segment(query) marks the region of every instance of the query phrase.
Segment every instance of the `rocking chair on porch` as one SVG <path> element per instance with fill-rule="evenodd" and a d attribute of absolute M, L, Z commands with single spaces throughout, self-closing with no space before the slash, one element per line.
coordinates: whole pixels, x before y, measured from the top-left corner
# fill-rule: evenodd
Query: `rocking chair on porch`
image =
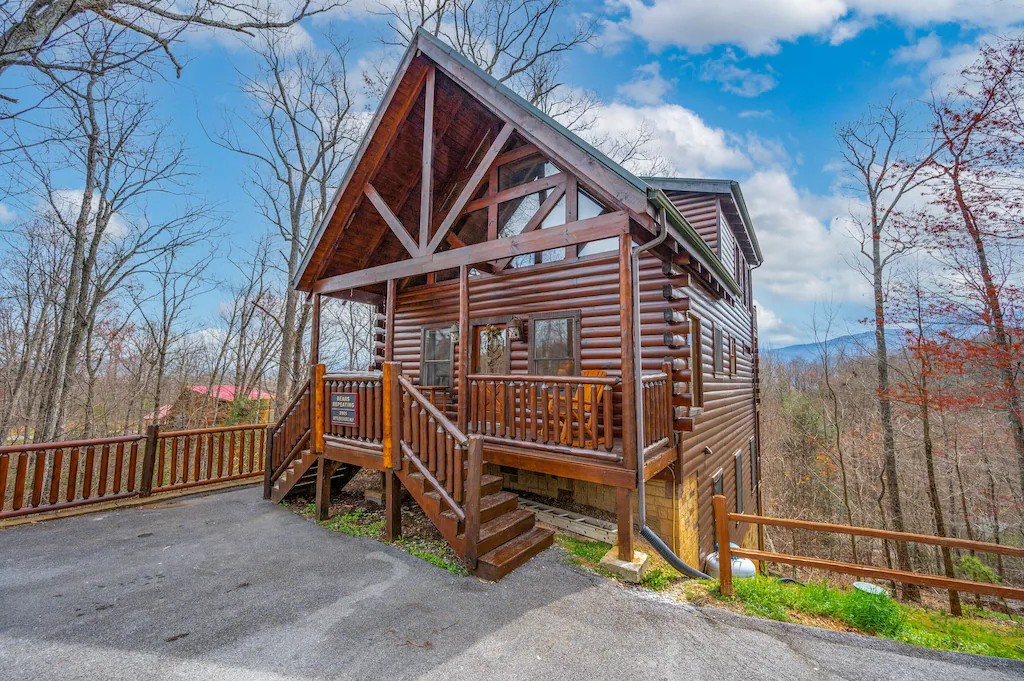
<path fill-rule="evenodd" d="M 580 385 L 571 390 L 571 394 L 566 408 L 568 412 L 565 416 L 559 435 L 559 440 L 561 444 L 577 447 L 586 446 L 586 441 L 588 434 L 593 433 L 596 440 L 597 420 L 597 408 L 607 387 L 603 385 Z M 602 378 L 607 377 L 607 372 L 602 370 L 585 370 L 580 373 L 581 377 Z M 554 395 L 549 400 L 548 409 L 549 413 L 555 413 Z M 579 420 L 582 416 L 583 422 L 583 442 L 579 437 Z M 562 421 L 561 413 L 555 417 Z M 596 446 L 596 442 L 590 443 Z"/>

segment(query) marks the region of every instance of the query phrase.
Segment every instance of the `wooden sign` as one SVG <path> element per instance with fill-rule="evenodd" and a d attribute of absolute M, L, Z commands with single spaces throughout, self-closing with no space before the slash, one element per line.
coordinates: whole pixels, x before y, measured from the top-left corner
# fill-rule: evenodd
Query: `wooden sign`
<path fill-rule="evenodd" d="M 354 392 L 337 392 L 330 395 L 330 406 L 331 424 L 341 426 L 357 426 L 359 418 L 359 407 L 358 394 Z"/>

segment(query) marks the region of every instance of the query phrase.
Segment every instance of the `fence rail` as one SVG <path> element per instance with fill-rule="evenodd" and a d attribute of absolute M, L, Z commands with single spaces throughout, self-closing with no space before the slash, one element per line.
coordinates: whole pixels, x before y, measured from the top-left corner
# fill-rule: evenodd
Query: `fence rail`
<path fill-rule="evenodd" d="M 251 424 L 238 426 L 163 432 L 158 433 L 158 461 L 154 469 L 153 492 L 161 492 L 250 477 L 262 476 L 264 468 L 266 424 Z"/>
<path fill-rule="evenodd" d="M 825 570 L 849 575 L 887 580 L 903 583 L 1024 601 L 1024 588 L 1020 588 L 886 568 L 809 557 L 788 555 L 751 549 L 730 547 L 729 522 L 746 523 L 842 534 L 940 546 L 1019 557 L 1024 557 L 1024 548 L 964 539 L 917 534 L 862 527 L 727 512 L 725 496 L 715 495 L 713 501 L 716 534 L 719 550 L 720 582 L 723 595 L 731 595 L 733 590 L 731 558 L 735 557 Z"/>
<path fill-rule="evenodd" d="M 161 432 L 158 426 L 148 427 L 147 434 L 47 443 L 0 446 L 0 520 L 135 497 L 146 497 L 153 493 L 200 486 L 262 475 L 265 423 L 179 431 Z"/>

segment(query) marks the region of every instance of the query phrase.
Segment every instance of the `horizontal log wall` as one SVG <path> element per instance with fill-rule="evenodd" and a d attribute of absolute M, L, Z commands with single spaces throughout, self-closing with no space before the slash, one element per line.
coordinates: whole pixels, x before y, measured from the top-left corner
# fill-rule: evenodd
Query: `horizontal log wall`
<path fill-rule="evenodd" d="M 714 529 L 712 509 L 713 485 L 712 475 L 721 468 L 723 475 L 723 494 L 727 498 L 730 511 L 736 511 L 735 453 L 742 450 L 743 509 L 754 509 L 754 497 L 751 487 L 751 453 L 750 442 L 754 435 L 753 358 L 752 347 L 750 314 L 742 302 L 731 304 L 710 295 L 703 288 L 693 287 L 690 291 L 690 308 L 702 320 L 704 395 L 703 413 L 692 420 L 692 430 L 684 435 L 682 445 L 683 476 L 697 475 L 699 539 L 701 557 L 714 549 Z M 715 373 L 713 345 L 716 326 L 724 332 L 724 371 Z M 736 340 L 737 368 L 729 375 L 730 337 Z M 746 532 L 746 525 L 734 524 L 732 529 L 734 541 L 738 541 Z"/>
<path fill-rule="evenodd" d="M 661 371 L 664 359 L 674 360 L 673 404 L 676 408 L 675 430 L 682 431 L 683 476 L 698 476 L 700 554 L 713 550 L 712 491 L 711 475 L 719 468 L 723 468 L 723 488 L 732 509 L 736 509 L 734 455 L 742 449 L 744 510 L 755 508 L 751 490 L 750 441 L 754 434 L 752 374 L 753 358 L 750 315 L 743 302 L 725 302 L 692 283 L 687 275 L 666 276 L 660 260 L 644 255 L 640 265 L 642 369 L 645 374 Z M 472 320 L 517 315 L 526 320 L 530 314 L 581 309 L 581 370 L 605 370 L 609 376 L 620 377 L 619 324 L 620 307 L 616 255 L 608 254 L 568 263 L 558 263 L 511 271 L 502 276 L 483 275 L 469 279 Z M 422 328 L 456 324 L 458 311 L 458 281 L 409 288 L 399 293 L 395 319 L 395 360 L 403 362 L 403 371 L 418 379 Z M 702 318 L 703 343 L 704 409 L 701 416 L 690 417 L 690 356 L 688 311 Z M 528 342 L 510 343 L 510 373 L 528 373 Z M 713 365 L 713 339 L 716 326 L 724 331 L 726 370 L 716 375 Z M 733 337 L 737 345 L 737 366 L 730 377 L 728 368 L 729 342 Z M 617 432 L 621 425 L 621 384 L 615 387 L 615 421 Z M 459 368 L 455 362 L 452 401 L 458 400 L 456 385 Z M 745 527 L 736 526 L 734 537 L 741 537 Z"/>
<path fill-rule="evenodd" d="M 616 254 L 608 253 L 574 262 L 544 265 L 522 270 L 511 270 L 505 275 L 471 277 L 469 284 L 472 321 L 515 315 L 527 321 L 530 314 L 581 310 L 581 370 L 603 370 L 611 377 L 620 377 L 620 304 Z M 399 294 L 395 318 L 395 360 L 403 362 L 403 371 L 418 380 L 422 329 L 426 327 L 449 326 L 458 322 L 458 284 L 451 281 L 407 289 Z M 641 264 L 641 342 L 643 346 L 643 372 L 650 373 L 661 371 L 664 357 L 686 357 L 687 348 L 666 348 L 664 335 L 669 332 L 685 334 L 689 325 L 684 321 L 666 321 L 666 310 L 686 311 L 688 301 L 684 299 L 667 301 L 663 288 L 671 281 L 662 274 L 660 261 L 652 257 L 644 257 Z M 512 341 L 510 345 L 510 373 L 528 374 L 528 341 Z M 621 384 L 614 386 L 614 421 L 617 429 L 621 427 Z M 452 402 L 457 402 L 458 363 L 453 375 Z"/>

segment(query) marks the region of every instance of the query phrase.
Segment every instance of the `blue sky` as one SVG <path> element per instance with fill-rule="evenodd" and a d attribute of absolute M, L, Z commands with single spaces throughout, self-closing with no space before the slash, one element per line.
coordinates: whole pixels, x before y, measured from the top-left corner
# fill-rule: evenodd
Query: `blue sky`
<path fill-rule="evenodd" d="M 565 13 L 586 13 L 599 21 L 598 44 L 571 52 L 565 62 L 564 83 L 594 92 L 602 102 L 602 126 L 612 134 L 646 122 L 660 151 L 682 176 L 724 177 L 741 181 L 767 261 L 754 278 L 764 344 L 777 346 L 812 339 L 812 313 L 830 302 L 839 309 L 841 332 L 862 330 L 857 321 L 868 314 L 865 284 L 846 264 L 856 247 L 841 221 L 852 208 L 837 174 L 838 156 L 833 134 L 836 124 L 860 116 L 867 104 L 883 101 L 893 94 L 912 107 L 969 61 L 984 36 L 1014 31 L 1024 20 L 1024 0 L 733 0 L 727 3 L 690 0 L 613 0 L 568 4 Z M 251 68 L 251 57 L 235 37 L 192 36 L 183 47 L 189 61 L 181 78 L 155 85 L 159 112 L 186 142 L 197 177 L 195 193 L 217 204 L 227 222 L 215 248 L 223 255 L 215 266 L 230 277 L 229 253 L 269 231 L 244 191 L 246 162 L 211 142 L 204 131 L 221 129 L 224 119 L 244 111 L 247 103 L 238 92 L 239 73 Z M 382 49 L 383 21 L 352 4 L 340 17 L 304 23 L 298 37 L 317 42 L 325 28 L 351 38 L 351 64 Z M 192 313 L 199 325 L 211 318 L 228 293 L 213 290 L 198 302 Z"/>

